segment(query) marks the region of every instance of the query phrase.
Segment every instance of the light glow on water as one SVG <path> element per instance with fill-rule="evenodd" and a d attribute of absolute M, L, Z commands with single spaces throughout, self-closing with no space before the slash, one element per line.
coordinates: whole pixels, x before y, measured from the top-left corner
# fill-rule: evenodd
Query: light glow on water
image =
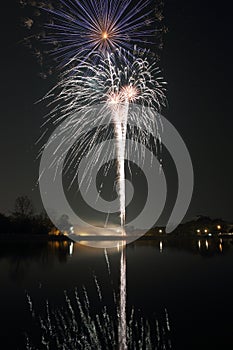
<path fill-rule="evenodd" d="M 164 252 L 163 251 L 163 242 L 161 240 L 159 244 L 160 253 Z"/>

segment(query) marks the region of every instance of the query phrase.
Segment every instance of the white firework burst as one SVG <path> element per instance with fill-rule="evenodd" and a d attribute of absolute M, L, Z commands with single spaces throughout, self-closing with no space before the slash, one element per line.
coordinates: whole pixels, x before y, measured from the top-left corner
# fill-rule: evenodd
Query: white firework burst
<path fill-rule="evenodd" d="M 56 105 L 51 113 L 49 120 L 56 124 L 62 121 L 64 126 L 60 131 L 64 137 L 62 144 L 58 147 L 66 149 L 67 141 L 74 138 L 80 141 L 71 149 L 69 154 L 66 158 L 66 169 L 75 169 L 71 184 L 73 184 L 78 172 L 79 161 L 85 153 L 99 143 L 110 138 L 116 138 L 115 149 L 117 161 L 117 187 L 120 200 L 120 211 L 121 225 L 124 226 L 125 218 L 125 158 L 127 133 L 134 139 L 147 145 L 151 142 L 150 134 L 156 134 L 159 140 L 158 125 L 158 113 L 165 104 L 165 84 L 160 75 L 160 70 L 155 63 L 150 63 L 148 58 L 145 54 L 139 58 L 132 59 L 120 53 L 114 54 L 100 55 L 98 64 L 94 66 L 88 62 L 82 62 L 74 68 L 62 75 L 60 83 L 56 86 L 55 91 L 51 91 L 48 96 L 52 97 L 56 96 L 52 103 Z M 101 149 L 95 156 L 97 162 L 100 157 L 105 157 L 107 164 L 112 155 L 111 151 L 103 155 Z M 129 116 L 136 126 L 140 117 L 141 131 L 127 124 Z M 52 163 L 56 166 L 62 157 L 56 158 L 56 151 Z M 135 107 L 140 106 L 140 113 L 135 113 Z M 85 133 L 88 124 L 90 133 Z M 95 106 L 99 105 L 100 109 L 96 112 Z M 93 113 L 96 113 L 93 121 Z"/>

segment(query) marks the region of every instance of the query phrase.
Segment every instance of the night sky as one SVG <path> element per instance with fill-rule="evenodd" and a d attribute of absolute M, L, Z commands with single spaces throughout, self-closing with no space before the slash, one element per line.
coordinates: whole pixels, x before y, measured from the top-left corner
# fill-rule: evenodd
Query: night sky
<path fill-rule="evenodd" d="M 164 23 L 169 30 L 164 39 L 164 47 L 160 63 L 165 78 L 168 83 L 168 108 L 162 112 L 174 125 L 180 133 L 186 143 L 192 158 L 195 175 L 195 186 L 193 199 L 186 218 L 191 218 L 196 215 L 201 214 L 233 220 L 232 205 L 233 194 L 232 177 L 233 170 L 232 155 L 232 133 L 233 127 L 232 108 L 232 5 L 230 0 L 218 2 L 210 1 L 165 0 Z M 38 75 L 38 67 L 30 52 L 19 42 L 21 34 L 19 27 L 20 15 L 17 3 L 13 0 L 2 3 L 1 34 L 1 63 L 0 67 L 1 85 L 1 120 L 0 137 L 1 167 L 0 196 L 0 212 L 6 212 L 13 208 L 15 198 L 20 195 L 25 194 L 31 198 L 38 209 L 42 208 L 38 189 L 36 185 L 38 175 L 39 161 L 35 159 L 40 148 L 34 144 L 40 134 L 40 127 L 46 110 L 42 105 L 34 104 L 55 84 L 51 79 L 43 80 Z"/>

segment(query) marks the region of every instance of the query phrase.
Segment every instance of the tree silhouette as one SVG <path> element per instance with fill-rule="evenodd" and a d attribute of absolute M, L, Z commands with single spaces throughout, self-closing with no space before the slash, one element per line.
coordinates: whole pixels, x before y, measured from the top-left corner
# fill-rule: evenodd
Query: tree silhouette
<path fill-rule="evenodd" d="M 32 203 L 30 199 L 26 196 L 20 196 L 16 198 L 14 207 L 13 216 L 24 219 L 27 218 L 31 218 L 33 215 L 34 211 Z"/>

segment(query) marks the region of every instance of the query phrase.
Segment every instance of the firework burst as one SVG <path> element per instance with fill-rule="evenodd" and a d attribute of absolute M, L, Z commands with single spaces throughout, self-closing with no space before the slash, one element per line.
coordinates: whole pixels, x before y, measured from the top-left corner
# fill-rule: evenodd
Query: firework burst
<path fill-rule="evenodd" d="M 55 69 L 55 65 L 63 68 L 75 59 L 86 59 L 96 60 L 96 53 L 115 52 L 121 49 L 123 53 L 130 51 L 130 55 L 135 56 L 138 54 L 138 50 L 148 48 L 154 48 L 151 54 L 159 58 L 159 52 L 162 48 L 163 33 L 167 30 L 162 24 L 162 20 L 163 0 L 140 0 L 135 3 L 131 0 L 97 0 L 99 1 L 91 0 L 49 0 L 45 2 L 36 0 L 19 1 L 23 11 L 24 17 L 20 20 L 26 31 L 24 41 L 25 45 L 30 48 L 40 65 L 44 70 L 43 76 L 44 78 L 53 73 Z M 51 63 L 48 58 L 48 53 L 56 60 Z"/>
<path fill-rule="evenodd" d="M 129 54 L 126 57 L 121 51 L 117 51 L 117 53 L 98 54 L 99 63 L 93 66 L 92 63 L 79 61 L 78 65 L 62 74 L 59 82 L 56 87 L 56 94 L 52 90 L 49 94 L 49 96 L 55 97 L 53 103 L 58 105 L 63 118 L 66 118 L 68 111 L 69 115 L 81 110 L 87 110 L 97 104 L 104 104 L 109 110 L 123 103 L 134 103 L 149 107 L 154 107 L 158 112 L 165 103 L 165 89 L 163 79 L 160 75 L 160 71 L 156 62 L 151 63 L 150 54 L 145 52 L 139 57 L 130 59 Z"/>
<path fill-rule="evenodd" d="M 63 74 L 60 82 L 57 86 L 58 91 L 53 91 L 47 96 L 54 97 L 55 107 L 50 116 L 49 121 L 56 123 L 65 122 L 64 127 L 59 131 L 64 135 L 63 144 L 64 152 L 69 143 L 70 139 L 79 139 L 78 143 L 70 152 L 66 160 L 67 169 L 75 168 L 72 184 L 76 178 L 80 159 L 99 142 L 115 137 L 115 152 L 117 156 L 117 184 L 120 201 L 121 225 L 124 226 L 125 218 L 125 170 L 124 165 L 125 161 L 126 143 L 127 134 L 148 146 L 150 142 L 150 134 L 156 134 L 158 129 L 157 113 L 165 103 L 165 86 L 159 70 L 155 63 L 150 64 L 149 59 L 146 55 L 132 60 L 119 53 L 116 55 L 112 54 L 100 55 L 99 63 L 95 66 L 87 62 L 82 62 L 74 68 Z M 135 119 L 136 126 L 138 116 L 143 127 L 140 133 L 135 133 L 135 129 L 126 123 L 129 117 Z M 95 116 L 95 120 L 93 125 L 93 118 L 90 118 L 96 105 L 102 106 Z M 60 157 L 56 157 L 56 151 L 51 164 L 63 161 Z M 141 106 L 140 116 L 133 112 L 135 106 Z M 112 151 L 104 155 L 107 164 L 111 158 Z M 90 130 L 96 130 L 90 134 L 85 132 L 88 123 L 90 123 Z M 97 161 L 104 156 L 100 149 L 99 153 L 95 155 Z M 150 107 L 151 113 L 144 107 Z"/>
<path fill-rule="evenodd" d="M 75 58 L 85 57 L 85 59 L 97 51 L 103 53 L 108 52 L 115 52 L 117 48 L 127 51 L 133 49 L 134 45 L 141 47 L 147 44 L 152 44 L 152 38 L 157 31 L 151 25 L 154 20 L 152 15 L 151 0 L 140 0 L 135 3 L 131 0 L 123 0 L 101 1 L 89 0 L 83 1 L 65 0 L 67 1 L 59 0 L 63 8 L 45 9 L 53 16 L 53 23 L 47 25 L 48 31 L 47 42 L 57 42 L 61 45 L 54 54 L 62 62 L 66 63 Z"/>

